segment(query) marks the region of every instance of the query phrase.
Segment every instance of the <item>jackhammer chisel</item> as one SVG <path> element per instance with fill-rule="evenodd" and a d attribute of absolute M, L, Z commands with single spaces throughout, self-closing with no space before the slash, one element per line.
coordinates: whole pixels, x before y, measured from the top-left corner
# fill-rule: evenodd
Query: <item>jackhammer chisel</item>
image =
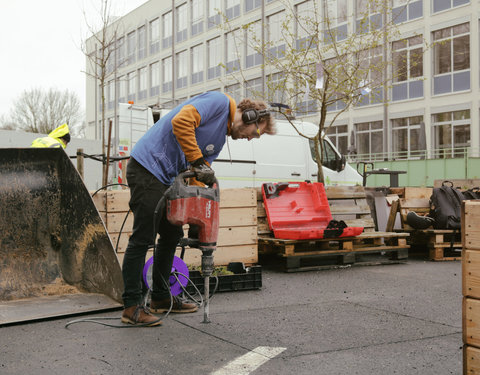
<path fill-rule="evenodd" d="M 203 323 L 209 323 L 209 289 L 210 277 L 214 269 L 213 253 L 216 249 L 219 225 L 219 202 L 220 198 L 218 181 L 216 179 L 213 185 L 207 187 L 193 186 L 187 186 L 185 182 L 185 178 L 195 177 L 195 173 L 188 171 L 178 175 L 172 185 L 165 194 L 166 206 L 166 216 L 168 221 L 175 225 L 182 225 L 186 224 L 198 226 L 198 242 L 189 238 L 189 247 L 198 247 L 202 251 L 201 266 L 201 271 L 204 278 L 204 319 Z"/>

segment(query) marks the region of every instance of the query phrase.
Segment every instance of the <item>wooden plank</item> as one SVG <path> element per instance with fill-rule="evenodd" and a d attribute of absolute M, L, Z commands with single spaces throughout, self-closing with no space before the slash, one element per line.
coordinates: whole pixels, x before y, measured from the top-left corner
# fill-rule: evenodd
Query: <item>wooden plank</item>
<path fill-rule="evenodd" d="M 118 243 L 118 248 L 117 246 L 117 242 L 119 237 L 119 233 L 111 233 L 109 234 L 112 242 L 113 248 L 117 250 L 117 253 L 124 253 L 126 250 L 131 233 L 126 233 L 122 232 L 120 236 L 120 240 Z"/>
<path fill-rule="evenodd" d="M 480 250 L 480 201 L 475 200 L 462 201 L 462 243 L 464 248 L 471 249 Z"/>
<path fill-rule="evenodd" d="M 463 375 L 480 375 L 480 349 L 475 347 L 465 345 L 463 349 Z"/>
<path fill-rule="evenodd" d="M 256 244 L 257 240 L 257 226 L 247 226 L 245 227 L 224 227 L 219 228 L 219 232 L 218 236 L 217 245 L 218 247 L 238 245 L 252 244 Z"/>
<path fill-rule="evenodd" d="M 432 188 L 420 187 L 405 187 L 404 192 L 404 196 L 403 198 L 407 200 L 411 199 L 420 198 L 429 199 L 432 194 L 433 190 Z"/>
<path fill-rule="evenodd" d="M 247 265 L 258 264 L 258 253 L 256 244 L 248 244 L 250 245 L 226 246 L 219 246 L 213 254 L 214 256 L 214 262 L 215 266 L 223 266 L 227 265 L 231 262 L 242 262 Z M 201 256 L 202 254 L 200 250 L 187 248 L 185 251 L 184 261 L 189 266 L 201 266 Z M 180 247 L 175 254 L 180 257 L 181 250 Z"/>
<path fill-rule="evenodd" d="M 392 232 L 395 224 L 395 222 L 399 208 L 400 203 L 398 199 L 392 202 L 390 211 L 386 226 L 386 231 L 388 232 Z"/>
<path fill-rule="evenodd" d="M 222 208 L 220 208 L 219 213 L 219 222 L 220 227 L 241 226 L 253 226 L 257 225 L 257 209 L 256 205 L 251 207 Z"/>
<path fill-rule="evenodd" d="M 330 204 L 330 210 L 332 215 L 345 214 L 357 215 L 364 214 L 371 214 L 370 208 L 367 204 L 363 205 L 357 205 L 353 204 L 348 206 L 344 205 L 337 205 L 335 201 L 331 202 L 329 202 Z"/>
<path fill-rule="evenodd" d="M 243 188 L 239 189 L 222 189 L 220 192 L 220 208 L 245 207 L 256 207 L 257 203 L 257 194 L 255 189 L 251 188 Z"/>
<path fill-rule="evenodd" d="M 414 209 L 423 208 L 428 208 L 430 207 L 429 203 L 429 199 L 425 198 L 413 198 L 409 199 L 400 199 L 400 207 L 403 209 L 409 209 L 412 211 L 418 212 Z"/>
<path fill-rule="evenodd" d="M 365 198 L 365 190 L 363 186 L 327 186 L 326 191 L 327 199 L 335 199 L 356 198 Z"/>
<path fill-rule="evenodd" d="M 118 233 L 122 229 L 123 232 L 131 232 L 133 227 L 133 213 L 129 212 L 127 217 L 127 212 L 116 212 L 114 213 L 101 213 L 102 218 L 109 233 Z M 122 228 L 124 221 L 125 223 Z"/>
<path fill-rule="evenodd" d="M 462 255 L 462 292 L 465 297 L 471 297 L 475 298 L 480 299 L 480 251 L 463 250 Z"/>
<path fill-rule="evenodd" d="M 480 300 L 464 297 L 463 302 L 463 317 L 462 321 L 463 329 L 463 341 L 465 344 L 480 347 Z"/>

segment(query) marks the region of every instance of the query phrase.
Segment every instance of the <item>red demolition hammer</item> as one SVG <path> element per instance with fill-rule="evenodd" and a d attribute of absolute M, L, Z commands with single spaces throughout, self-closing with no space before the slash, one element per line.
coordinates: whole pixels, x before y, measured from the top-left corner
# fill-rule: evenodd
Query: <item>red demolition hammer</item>
<path fill-rule="evenodd" d="M 204 323 L 209 323 L 209 279 L 214 269 L 213 252 L 216 248 L 219 225 L 219 202 L 220 198 L 218 180 L 211 186 L 204 187 L 196 186 L 186 186 L 185 178 L 195 177 L 195 172 L 187 171 L 178 175 L 172 185 L 165 193 L 166 207 L 166 216 L 168 221 L 173 224 L 178 226 L 186 224 L 198 226 L 198 239 L 188 239 L 187 244 L 191 247 L 199 248 L 202 252 L 201 265 L 201 271 L 204 278 Z"/>

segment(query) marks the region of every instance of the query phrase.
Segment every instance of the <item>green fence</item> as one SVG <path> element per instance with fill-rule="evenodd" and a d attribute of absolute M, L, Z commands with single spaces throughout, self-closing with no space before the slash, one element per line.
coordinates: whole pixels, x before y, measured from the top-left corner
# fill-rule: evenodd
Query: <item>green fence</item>
<path fill-rule="evenodd" d="M 455 179 L 480 179 L 480 157 L 476 156 L 470 156 L 471 152 L 465 152 L 462 157 L 452 158 L 405 160 L 374 161 L 374 169 L 380 169 L 384 168 L 394 171 L 406 171 L 407 173 L 398 175 L 399 186 L 417 186 L 422 187 L 433 186 L 435 180 L 442 179 L 442 180 Z M 390 186 L 390 179 L 389 175 L 370 175 L 367 179 L 367 186 L 371 187 L 382 186 Z M 351 161 L 352 166 L 356 166 L 355 161 Z"/>

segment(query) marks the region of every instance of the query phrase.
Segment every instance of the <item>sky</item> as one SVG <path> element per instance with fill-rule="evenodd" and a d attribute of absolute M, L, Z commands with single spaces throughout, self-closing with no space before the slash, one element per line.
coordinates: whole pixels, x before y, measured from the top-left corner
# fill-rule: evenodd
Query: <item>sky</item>
<path fill-rule="evenodd" d="M 46 90 L 54 88 L 62 91 L 66 89 L 73 91 L 78 95 L 83 111 L 85 107 L 85 57 L 81 50 L 82 41 L 86 40 L 88 36 L 87 18 L 89 24 L 94 24 L 98 17 L 101 0 L 0 0 L 0 70 L 1 74 L 0 85 L 0 115 L 7 115 L 13 103 L 23 91 L 35 88 Z M 108 0 L 111 4 L 111 15 L 123 16 L 148 0 Z"/>

